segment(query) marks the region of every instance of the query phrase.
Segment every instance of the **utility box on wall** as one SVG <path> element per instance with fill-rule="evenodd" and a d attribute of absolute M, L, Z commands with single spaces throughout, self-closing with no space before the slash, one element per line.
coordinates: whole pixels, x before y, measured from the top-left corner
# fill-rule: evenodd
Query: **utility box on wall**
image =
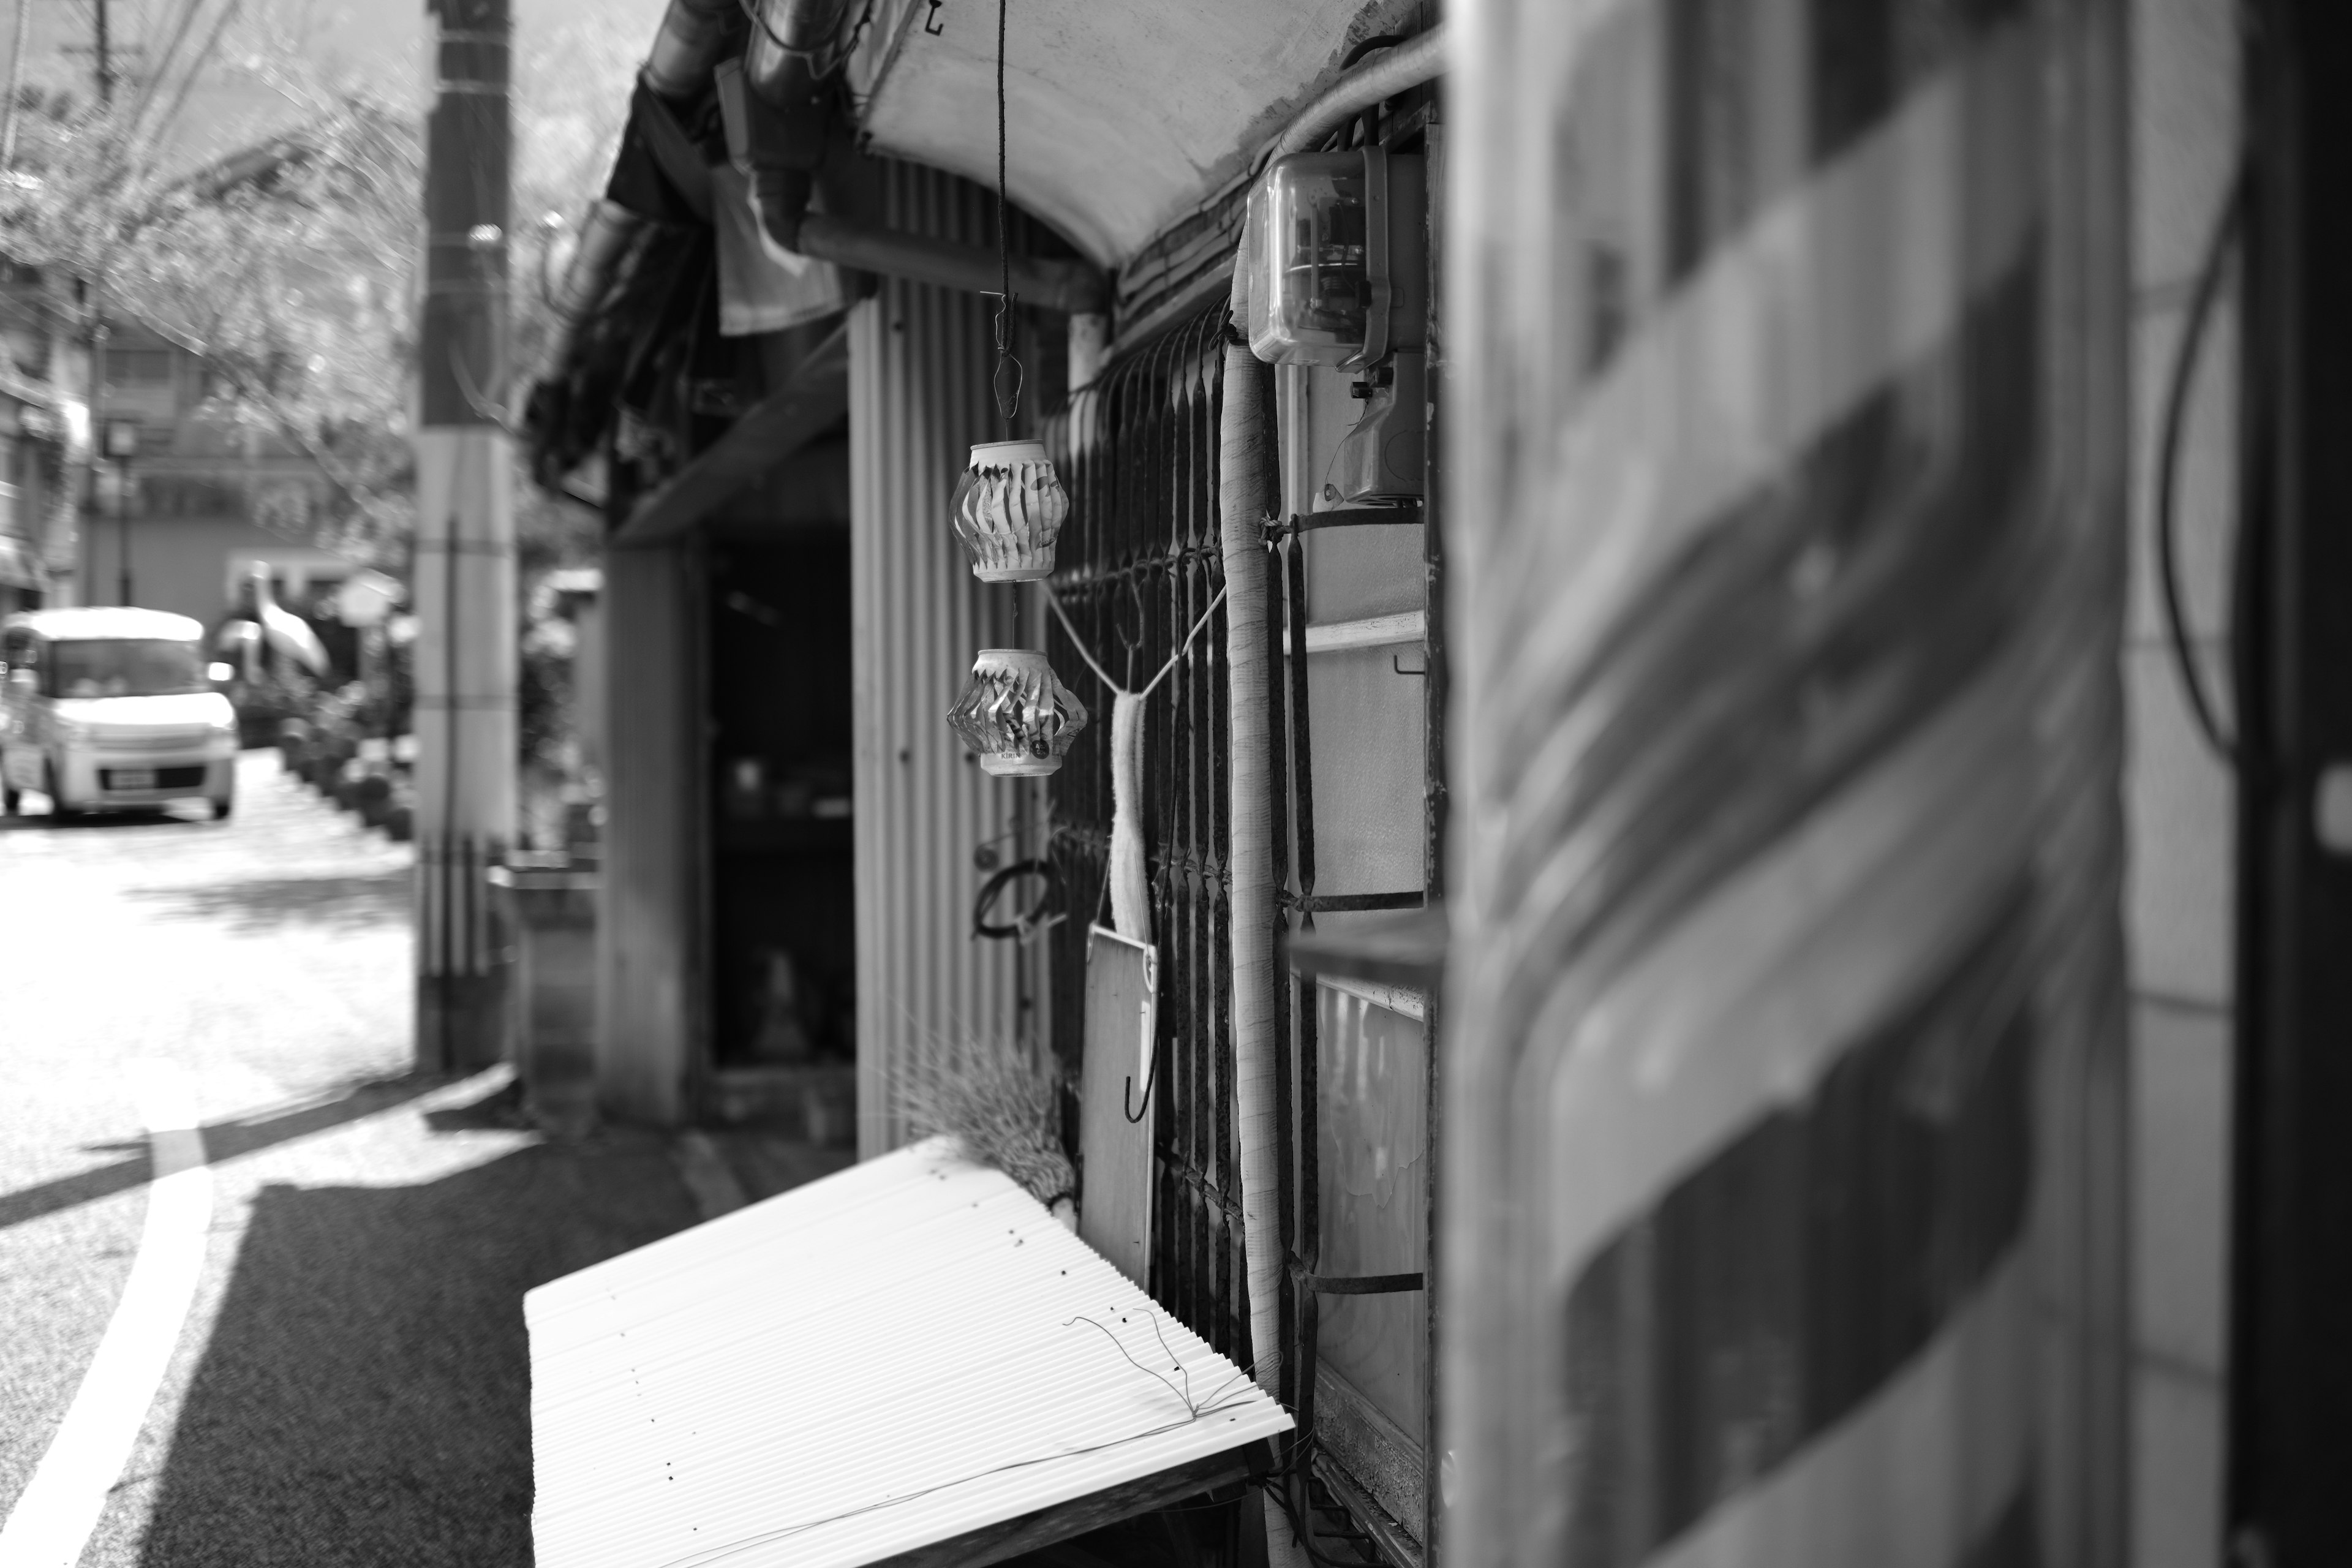
<path fill-rule="evenodd" d="M 1252 195 L 1248 336 L 1256 357 L 1275 363 L 1334 366 L 1360 373 L 1349 390 L 1367 408 L 1335 456 L 1324 482 L 1322 500 L 1338 505 L 1390 504 L 1419 499 L 1423 489 L 1427 297 L 1426 172 L 1424 159 L 1369 144 L 1349 152 L 1301 153 L 1273 163 Z"/>

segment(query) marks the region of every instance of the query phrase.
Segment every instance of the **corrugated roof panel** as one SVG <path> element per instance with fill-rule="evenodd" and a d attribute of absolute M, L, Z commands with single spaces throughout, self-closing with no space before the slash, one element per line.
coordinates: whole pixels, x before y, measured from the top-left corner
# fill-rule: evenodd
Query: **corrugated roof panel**
<path fill-rule="evenodd" d="M 966 1162 L 936 1139 L 883 1157 L 539 1288 L 525 1298 L 533 1365 L 534 1537 L 540 1568 L 852 1567 L 1101 1491 L 1290 1430 L 1288 1414 L 999 1173 Z"/>

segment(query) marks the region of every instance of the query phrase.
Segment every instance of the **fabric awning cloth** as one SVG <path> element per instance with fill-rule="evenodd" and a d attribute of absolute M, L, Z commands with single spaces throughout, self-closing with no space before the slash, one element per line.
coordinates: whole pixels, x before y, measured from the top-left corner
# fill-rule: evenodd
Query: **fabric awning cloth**
<path fill-rule="evenodd" d="M 859 1165 L 536 1289 L 524 1299 L 531 1356 L 536 1559 L 541 1568 L 811 1568 L 991 1563 L 1262 1470 L 1292 1418 L 1248 1378 L 1071 1234 L 1014 1182 L 933 1140 Z"/>
<path fill-rule="evenodd" d="M 764 234 L 749 178 L 733 165 L 722 163 L 710 168 L 719 298 L 719 330 L 722 336 L 740 336 L 782 331 L 843 311 L 851 302 L 838 268 L 784 250 Z"/>

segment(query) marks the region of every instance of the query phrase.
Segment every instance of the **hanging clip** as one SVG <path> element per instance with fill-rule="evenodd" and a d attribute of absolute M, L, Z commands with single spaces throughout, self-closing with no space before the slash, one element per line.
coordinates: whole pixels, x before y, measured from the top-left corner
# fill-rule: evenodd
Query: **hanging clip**
<path fill-rule="evenodd" d="M 922 30 L 928 36 L 939 37 L 942 35 L 944 29 L 936 18 L 943 0 L 929 0 L 929 12 Z"/>

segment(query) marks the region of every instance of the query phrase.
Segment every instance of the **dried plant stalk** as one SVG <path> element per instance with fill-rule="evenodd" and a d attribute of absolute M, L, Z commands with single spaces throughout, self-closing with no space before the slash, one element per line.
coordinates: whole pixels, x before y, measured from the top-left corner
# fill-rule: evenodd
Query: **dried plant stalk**
<path fill-rule="evenodd" d="M 1060 1076 L 1052 1064 L 1017 1047 L 979 1042 L 951 1057 L 926 1079 L 901 1082 L 899 1106 L 911 1125 L 924 1134 L 951 1137 L 967 1158 L 1002 1171 L 1066 1221 L 1075 1215 L 1076 1173 L 1058 1139 Z"/>

